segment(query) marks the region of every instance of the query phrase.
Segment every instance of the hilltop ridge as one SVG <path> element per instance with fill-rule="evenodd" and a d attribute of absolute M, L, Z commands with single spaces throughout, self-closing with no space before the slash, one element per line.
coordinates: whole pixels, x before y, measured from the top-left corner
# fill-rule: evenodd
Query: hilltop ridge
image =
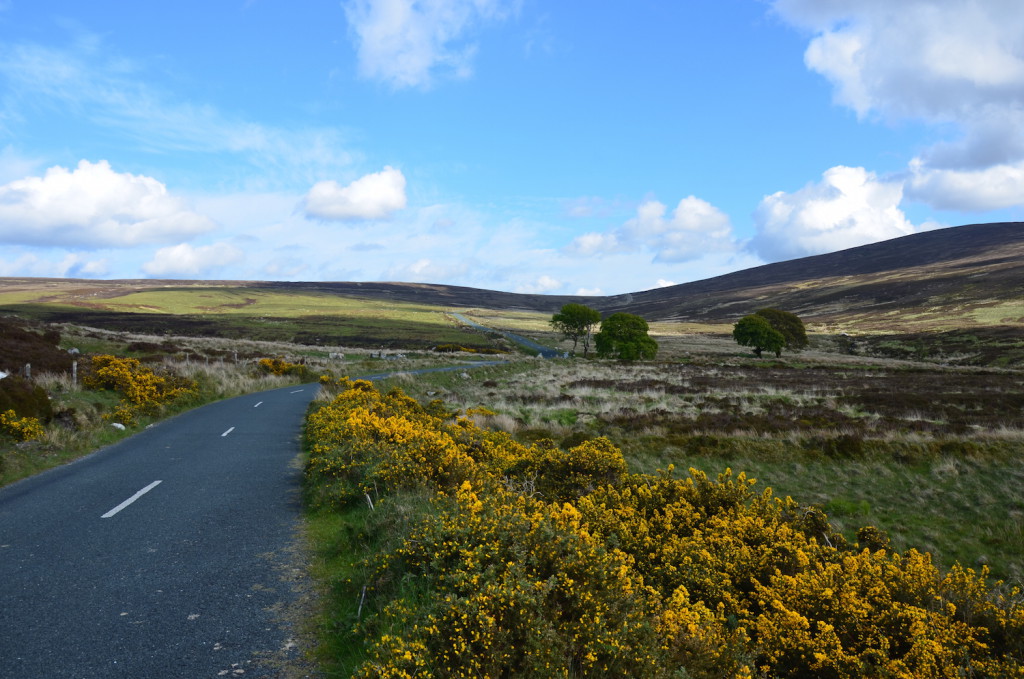
<path fill-rule="evenodd" d="M 228 288 L 333 295 L 344 298 L 375 300 L 468 309 L 473 308 L 551 313 L 570 301 L 582 303 L 606 313 L 621 311 L 639 314 L 650 321 L 686 321 L 706 323 L 733 323 L 736 318 L 766 306 L 785 308 L 815 323 L 854 323 L 863 329 L 891 327 L 896 317 L 902 327 L 909 323 L 926 324 L 929 329 L 954 329 L 963 325 L 1024 325 L 1021 291 L 1024 287 L 1024 222 L 1008 222 L 943 228 L 835 252 L 768 264 L 707 279 L 667 287 L 611 296 L 586 296 L 521 294 L 441 284 L 388 282 L 283 282 L 271 281 L 97 280 L 0 278 L 3 289 L 21 294 L 21 304 L 58 304 L 104 312 L 105 301 L 152 289 Z"/>
<path fill-rule="evenodd" d="M 873 311 L 885 313 L 906 309 L 929 310 L 941 315 L 943 307 L 988 307 L 1019 297 L 1024 285 L 1024 221 L 943 228 L 831 253 L 768 264 L 703 280 L 639 292 L 608 296 L 529 295 L 434 284 L 400 283 L 266 283 L 274 287 L 319 291 L 339 294 L 454 306 L 552 312 L 569 302 L 582 303 L 604 312 L 627 311 L 654 321 L 680 320 L 724 323 L 765 306 L 778 306 L 821 320 Z M 1012 322 L 1024 323 L 1023 317 Z"/>

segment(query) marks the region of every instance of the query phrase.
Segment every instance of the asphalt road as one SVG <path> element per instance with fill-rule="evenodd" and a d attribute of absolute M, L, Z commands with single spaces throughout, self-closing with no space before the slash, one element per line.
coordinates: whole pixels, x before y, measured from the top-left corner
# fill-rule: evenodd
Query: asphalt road
<path fill-rule="evenodd" d="M 303 414 L 318 387 L 309 385 L 258 393 L 212 404 L 172 418 L 90 456 L 0 490 L 0 678 L 130 678 L 276 677 L 273 662 L 289 654 L 290 630 L 280 611 L 295 599 L 289 559 L 301 514 L 298 459 Z"/>
<path fill-rule="evenodd" d="M 469 319 L 462 314 L 453 312 L 452 315 L 461 322 L 480 330 L 487 332 L 492 332 L 500 334 L 512 341 L 538 353 L 542 358 L 558 358 L 564 356 L 566 352 L 542 345 L 530 339 L 517 334 L 484 326 Z"/>

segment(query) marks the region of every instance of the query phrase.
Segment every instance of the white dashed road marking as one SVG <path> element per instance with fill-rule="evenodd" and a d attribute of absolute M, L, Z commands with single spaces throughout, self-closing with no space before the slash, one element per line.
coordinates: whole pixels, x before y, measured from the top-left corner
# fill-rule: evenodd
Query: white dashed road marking
<path fill-rule="evenodd" d="M 100 517 L 103 518 L 111 518 L 119 512 L 127 507 L 162 482 L 162 480 L 157 480 L 140 490 L 132 496 Z"/>

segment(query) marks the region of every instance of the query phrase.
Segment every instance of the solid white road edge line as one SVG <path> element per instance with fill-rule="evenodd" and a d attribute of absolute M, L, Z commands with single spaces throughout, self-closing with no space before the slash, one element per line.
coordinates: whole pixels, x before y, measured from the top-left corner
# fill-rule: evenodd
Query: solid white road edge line
<path fill-rule="evenodd" d="M 100 517 L 105 519 L 112 517 L 158 485 L 163 481 L 161 480 L 157 480 L 137 492 L 132 496 Z"/>
<path fill-rule="evenodd" d="M 235 428 L 236 427 L 231 427 L 223 433 L 220 436 L 225 437 L 231 433 Z"/>
<path fill-rule="evenodd" d="M 295 391 L 289 392 L 292 394 L 300 393 L 304 391 L 304 389 L 300 389 Z"/>

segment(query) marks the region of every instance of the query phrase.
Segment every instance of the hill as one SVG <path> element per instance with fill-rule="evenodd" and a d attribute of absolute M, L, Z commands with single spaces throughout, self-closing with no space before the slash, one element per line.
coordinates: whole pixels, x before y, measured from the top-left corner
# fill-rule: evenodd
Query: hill
<path fill-rule="evenodd" d="M 444 306 L 553 312 L 568 302 L 580 302 L 604 312 L 627 311 L 654 321 L 694 321 L 725 324 L 765 306 L 784 307 L 813 322 L 855 326 L 862 330 L 892 329 L 894 322 L 906 328 L 950 330 L 966 326 L 1024 325 L 1024 223 L 1012 222 L 961 226 L 930 231 L 827 254 L 774 263 L 705 280 L 617 296 L 589 297 L 516 294 L 445 285 L 398 283 L 266 283 L 275 288 Z"/>
<path fill-rule="evenodd" d="M 1012 327 L 1024 326 L 1024 222 L 969 225 L 935 230 L 828 254 L 770 264 L 701 281 L 615 296 L 591 297 L 517 294 L 449 285 L 388 282 L 298 282 L 24 279 L 0 279 L 0 311 L 43 319 L 138 329 L 156 326 L 160 331 L 209 332 L 217 317 L 236 319 L 302 318 L 311 323 L 310 337 L 328 332 L 337 315 L 365 314 L 368 307 L 376 308 L 373 324 L 394 315 L 393 308 L 425 317 L 451 307 L 552 313 L 568 302 L 580 302 L 606 313 L 625 310 L 655 322 L 731 323 L 758 308 L 773 306 L 793 311 L 812 324 L 861 332 L 919 332 L 950 331 L 971 327 Z M 365 339 L 378 342 L 377 334 L 370 332 Z"/>
<path fill-rule="evenodd" d="M 963 226 L 930 231 L 823 255 L 770 264 L 706 280 L 600 300 L 602 310 L 627 310 L 653 320 L 694 320 L 728 322 L 764 306 L 778 306 L 818 322 L 855 323 L 860 329 L 891 327 L 893 319 L 914 326 L 928 325 L 932 329 L 948 329 L 968 325 L 1024 324 L 1024 304 L 1021 299 L 1024 286 L 1024 223 L 1014 222 Z"/>

